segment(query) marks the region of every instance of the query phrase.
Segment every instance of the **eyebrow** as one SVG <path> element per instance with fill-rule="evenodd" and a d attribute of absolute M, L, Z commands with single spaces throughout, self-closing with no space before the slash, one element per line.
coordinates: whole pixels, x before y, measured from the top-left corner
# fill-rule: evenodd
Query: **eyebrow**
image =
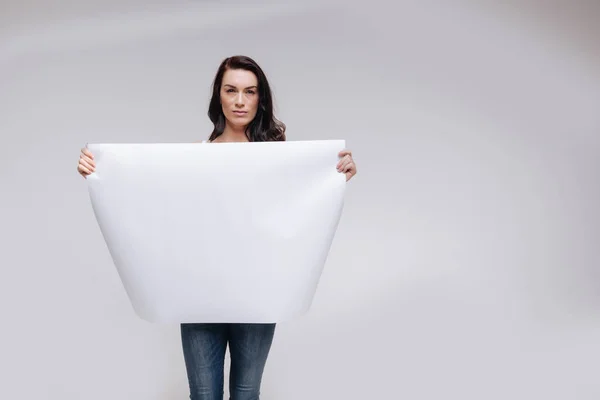
<path fill-rule="evenodd" d="M 233 85 L 229 84 L 224 84 L 224 86 L 226 86 L 237 89 L 238 88 Z M 252 89 L 252 88 L 256 89 L 258 87 L 256 86 L 251 86 L 244 89 Z"/>

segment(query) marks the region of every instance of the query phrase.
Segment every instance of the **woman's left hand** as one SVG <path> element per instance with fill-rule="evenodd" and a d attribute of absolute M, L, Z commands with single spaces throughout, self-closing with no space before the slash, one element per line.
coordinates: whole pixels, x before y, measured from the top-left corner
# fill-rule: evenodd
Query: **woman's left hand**
<path fill-rule="evenodd" d="M 343 172 L 346 176 L 346 181 L 350 180 L 357 173 L 356 166 L 352 157 L 351 151 L 344 149 L 339 153 L 339 157 L 341 157 L 340 161 L 338 162 L 337 167 L 338 172 Z"/>

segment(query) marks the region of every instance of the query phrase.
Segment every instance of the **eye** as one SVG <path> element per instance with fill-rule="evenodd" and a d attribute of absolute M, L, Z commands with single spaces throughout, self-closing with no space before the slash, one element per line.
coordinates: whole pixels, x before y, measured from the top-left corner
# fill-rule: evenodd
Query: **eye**
<path fill-rule="evenodd" d="M 254 95 L 256 92 L 253 90 L 248 90 L 247 94 L 248 93 L 252 95 Z"/>
<path fill-rule="evenodd" d="M 228 93 L 230 93 L 235 92 L 233 91 L 235 90 L 230 88 L 225 91 Z"/>

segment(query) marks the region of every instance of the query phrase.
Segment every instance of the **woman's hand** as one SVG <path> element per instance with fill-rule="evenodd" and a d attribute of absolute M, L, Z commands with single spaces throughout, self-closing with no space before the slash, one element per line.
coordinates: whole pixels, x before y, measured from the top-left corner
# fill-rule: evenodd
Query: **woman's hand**
<path fill-rule="evenodd" d="M 82 148 L 79 161 L 77 170 L 85 179 L 87 176 L 94 172 L 96 167 L 93 154 L 86 148 Z"/>
<path fill-rule="evenodd" d="M 352 157 L 352 152 L 346 149 L 340 152 L 339 155 L 341 158 L 337 165 L 338 172 L 343 172 L 346 176 L 346 181 L 350 180 L 357 173 L 356 166 Z"/>

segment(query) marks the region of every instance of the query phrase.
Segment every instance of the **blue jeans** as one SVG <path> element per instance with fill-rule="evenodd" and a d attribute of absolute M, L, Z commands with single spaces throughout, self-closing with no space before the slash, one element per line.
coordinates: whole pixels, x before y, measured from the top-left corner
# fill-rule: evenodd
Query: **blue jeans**
<path fill-rule="evenodd" d="M 186 323 L 181 325 L 182 344 L 190 391 L 190 400 L 223 400 L 224 360 L 227 345 L 229 344 L 231 363 L 229 389 L 230 387 L 230 400 L 259 400 L 261 382 L 264 369 L 274 336 L 275 324 L 236 324 L 202 323 L 194 324 Z"/>

